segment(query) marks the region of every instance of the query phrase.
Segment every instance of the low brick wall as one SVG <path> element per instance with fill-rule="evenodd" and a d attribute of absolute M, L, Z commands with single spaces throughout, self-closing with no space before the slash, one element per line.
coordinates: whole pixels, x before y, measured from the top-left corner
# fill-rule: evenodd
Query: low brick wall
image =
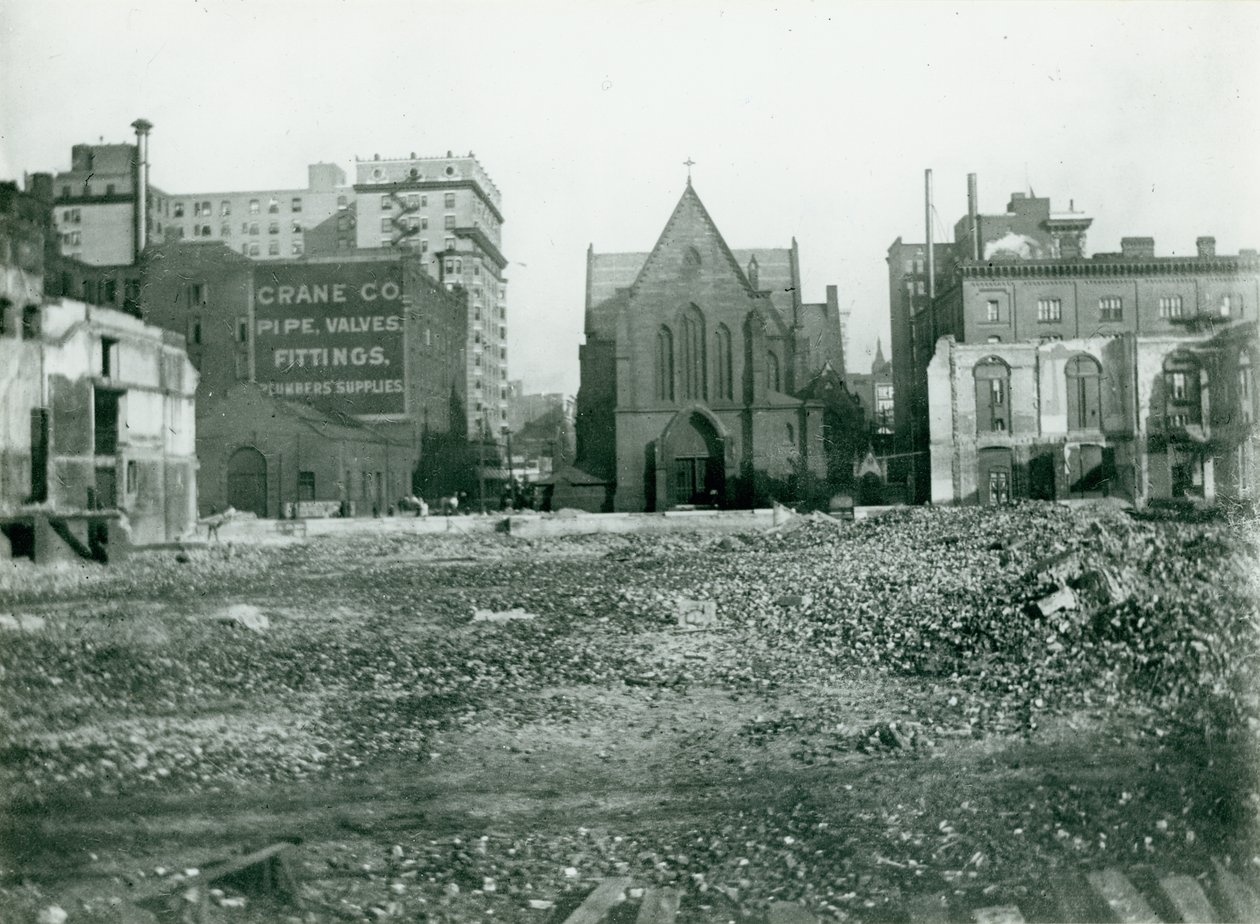
<path fill-rule="evenodd" d="M 666 533 L 702 531 L 736 532 L 766 529 L 776 524 L 774 509 L 730 511 L 683 511 L 660 513 L 620 513 L 586 514 L 571 517 L 527 515 L 509 517 L 508 532 L 523 539 L 595 534 Z"/>
<path fill-rule="evenodd" d="M 779 523 L 773 509 L 725 511 L 680 511 L 661 513 L 614 513 L 562 516 L 539 514 L 502 514 L 416 517 L 402 516 L 375 518 L 313 518 L 305 520 L 305 536 L 405 534 L 419 535 L 508 533 L 519 538 L 539 538 L 597 534 L 705 532 L 736 532 L 766 529 Z M 276 524 L 290 522 L 265 519 L 241 518 L 230 521 L 219 529 L 219 541 L 250 543 L 287 542 L 303 539 L 303 531 L 283 532 Z M 205 527 L 200 527 L 196 539 L 207 539 Z"/>

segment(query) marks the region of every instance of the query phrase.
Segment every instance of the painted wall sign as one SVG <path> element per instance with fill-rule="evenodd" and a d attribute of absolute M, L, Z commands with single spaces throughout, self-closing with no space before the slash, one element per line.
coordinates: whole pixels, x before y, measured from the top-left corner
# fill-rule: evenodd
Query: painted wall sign
<path fill-rule="evenodd" d="M 260 265 L 254 276 L 256 379 L 275 397 L 310 401 L 323 409 L 354 415 L 400 415 L 405 413 L 402 282 L 401 267 L 394 263 Z"/>

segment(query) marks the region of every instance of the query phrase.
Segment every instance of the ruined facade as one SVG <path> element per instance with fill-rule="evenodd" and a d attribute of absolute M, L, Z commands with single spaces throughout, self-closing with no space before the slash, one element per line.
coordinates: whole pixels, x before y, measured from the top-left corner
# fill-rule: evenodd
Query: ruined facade
<path fill-rule="evenodd" d="M 1256 498 L 1258 489 L 1255 370 L 1260 359 L 1255 320 L 1227 321 L 1173 334 L 1117 334 L 1071 339 L 967 344 L 942 338 L 929 367 L 932 503 L 1001 503 L 1016 499 L 1120 498 L 1140 506 L 1152 500 L 1195 497 L 1207 500 Z"/>
<path fill-rule="evenodd" d="M 788 483 L 827 478 L 825 390 L 803 397 L 821 375 L 844 376 L 844 360 L 836 289 L 829 286 L 825 304 L 802 303 L 797 248 L 732 251 L 689 182 L 654 248 L 647 253 L 588 254 L 584 345 L 580 348 L 580 387 L 577 403 L 577 470 L 557 474 L 555 505 L 593 506 L 601 484 L 604 507 L 621 511 L 662 510 L 681 505 L 749 505 L 788 492 Z M 564 497 L 566 485 L 582 485 L 572 501 Z M 841 383 L 836 399 L 852 404 Z"/>
<path fill-rule="evenodd" d="M 45 253 L 51 224 L 45 197 L 19 192 L 12 183 L 0 186 L 0 528 L 0 552 L 47 560 L 60 554 L 105 557 L 124 547 L 175 540 L 189 530 L 195 515 L 194 395 L 198 378 L 184 351 L 182 339 L 121 311 L 45 295 L 45 275 L 62 257 Z"/>
<path fill-rule="evenodd" d="M 192 527 L 195 519 L 196 474 L 194 397 L 197 379 L 179 338 L 118 311 L 66 300 L 44 304 L 18 331 L 0 337 L 0 519 L 13 552 L 42 557 L 46 542 L 102 557 L 106 548 L 176 541 Z"/>

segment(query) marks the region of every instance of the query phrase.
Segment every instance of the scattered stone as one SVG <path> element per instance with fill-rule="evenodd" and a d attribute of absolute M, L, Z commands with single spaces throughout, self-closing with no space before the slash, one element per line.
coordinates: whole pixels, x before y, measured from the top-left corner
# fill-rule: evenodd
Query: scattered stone
<path fill-rule="evenodd" d="M 1076 609 L 1077 603 L 1075 593 L 1068 586 L 1060 586 L 1054 592 L 1039 599 L 1034 605 L 1043 617 L 1058 612 Z"/>
<path fill-rule="evenodd" d="M 27 614 L 0 614 L 0 629 L 16 631 L 40 631 L 46 627 L 46 621 L 43 617 Z"/>
<path fill-rule="evenodd" d="M 796 608 L 808 606 L 813 602 L 812 596 L 808 594 L 794 594 L 780 597 L 776 602 L 776 605 L 783 608 Z"/>
<path fill-rule="evenodd" d="M 256 607 L 248 604 L 234 604 L 221 611 L 217 618 L 219 623 L 236 627 L 244 628 L 254 632 L 264 632 L 270 628 L 270 622 L 267 616 Z"/>
<path fill-rule="evenodd" d="M 506 611 L 495 611 L 487 609 L 475 609 L 472 621 L 477 622 L 503 623 L 518 620 L 532 620 L 537 618 L 536 614 L 529 613 L 521 608 L 514 608 Z"/>
<path fill-rule="evenodd" d="M 67 912 L 58 905 L 54 904 L 46 907 L 40 911 L 37 918 L 38 924 L 65 924 L 68 918 Z"/>
<path fill-rule="evenodd" d="M 679 628 L 688 629 L 695 629 L 710 628 L 717 624 L 716 602 L 712 600 L 700 600 L 685 598 L 679 598 L 675 604 L 677 620 Z"/>

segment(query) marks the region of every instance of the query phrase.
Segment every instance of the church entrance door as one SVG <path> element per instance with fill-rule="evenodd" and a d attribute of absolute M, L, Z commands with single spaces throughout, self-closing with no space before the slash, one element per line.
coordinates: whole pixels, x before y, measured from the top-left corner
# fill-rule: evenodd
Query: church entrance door
<path fill-rule="evenodd" d="M 709 420 L 703 414 L 691 413 L 687 419 L 678 421 L 669 437 L 667 449 L 670 460 L 670 502 L 674 505 L 700 505 L 721 503 L 725 496 L 725 472 L 723 443 Z"/>
<path fill-rule="evenodd" d="M 716 503 L 722 498 L 720 461 L 707 457 L 674 458 L 674 486 L 673 503 L 678 504 L 696 505 Z"/>

